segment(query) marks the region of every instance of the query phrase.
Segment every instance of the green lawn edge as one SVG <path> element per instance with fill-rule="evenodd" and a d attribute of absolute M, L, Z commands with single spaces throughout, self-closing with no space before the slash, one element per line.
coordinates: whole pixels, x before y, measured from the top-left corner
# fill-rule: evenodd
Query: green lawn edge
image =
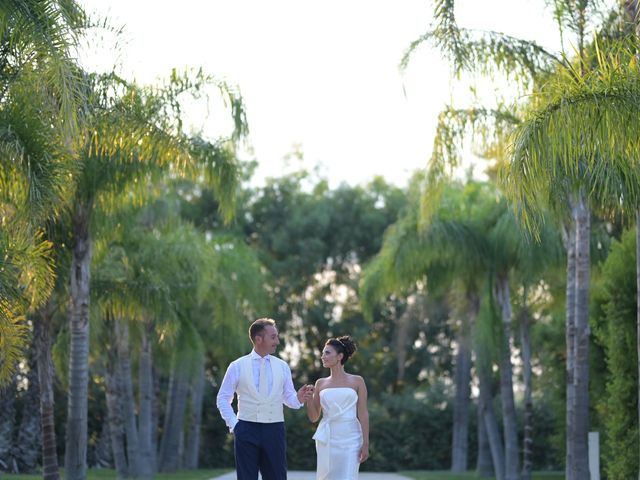
<path fill-rule="evenodd" d="M 415 480 L 465 480 L 476 479 L 491 480 L 496 477 L 479 477 L 475 471 L 459 474 L 446 471 L 400 471 L 399 474 Z M 532 480 L 565 480 L 564 472 L 533 472 Z"/>
<path fill-rule="evenodd" d="M 208 480 L 217 476 L 220 476 L 231 471 L 231 469 L 209 469 L 205 470 L 198 470 L 180 471 L 173 473 L 159 473 L 155 475 L 155 480 Z M 105 480 L 116 479 L 116 474 L 114 470 L 106 469 L 89 469 L 87 476 L 87 480 Z M 26 474 L 10 474 L 0 473 L 0 480 L 38 480 L 42 478 L 42 475 Z M 61 478 L 64 478 L 63 473 L 61 470 Z"/>

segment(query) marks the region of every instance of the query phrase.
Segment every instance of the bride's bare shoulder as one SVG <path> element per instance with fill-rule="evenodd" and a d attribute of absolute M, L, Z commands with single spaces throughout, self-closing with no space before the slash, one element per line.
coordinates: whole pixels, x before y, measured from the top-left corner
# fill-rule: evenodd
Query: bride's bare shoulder
<path fill-rule="evenodd" d="M 351 383 L 354 385 L 360 385 L 364 383 L 364 378 L 363 378 L 359 375 L 355 375 L 352 373 L 348 373 L 347 376 L 349 383 Z"/>
<path fill-rule="evenodd" d="M 317 389 L 321 388 L 326 385 L 328 381 L 328 377 L 322 377 L 318 379 L 317 379 L 315 384 L 315 388 Z"/>

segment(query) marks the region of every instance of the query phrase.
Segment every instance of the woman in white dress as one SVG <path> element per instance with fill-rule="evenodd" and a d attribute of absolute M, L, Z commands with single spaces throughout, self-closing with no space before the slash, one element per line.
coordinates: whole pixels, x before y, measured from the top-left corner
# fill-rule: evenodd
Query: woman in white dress
<path fill-rule="evenodd" d="M 356 346 L 350 336 L 341 337 L 329 339 L 324 346 L 321 357 L 323 366 L 330 369 L 330 376 L 319 379 L 316 383 L 312 400 L 307 402 L 307 413 L 310 420 L 315 423 L 323 416 L 315 434 L 317 457 L 317 480 L 357 480 L 359 465 L 369 457 L 369 420 L 367 406 L 367 390 L 363 377 L 345 372 L 344 365 L 356 350 Z"/>

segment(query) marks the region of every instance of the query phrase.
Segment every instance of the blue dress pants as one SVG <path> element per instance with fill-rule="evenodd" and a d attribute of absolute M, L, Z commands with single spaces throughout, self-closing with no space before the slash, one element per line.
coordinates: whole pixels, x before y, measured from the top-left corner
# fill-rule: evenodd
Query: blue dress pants
<path fill-rule="evenodd" d="M 286 445 L 284 422 L 272 423 L 259 423 L 240 420 L 234 429 L 234 446 L 237 480 L 257 480 L 259 470 L 263 480 L 286 480 L 287 476 Z"/>

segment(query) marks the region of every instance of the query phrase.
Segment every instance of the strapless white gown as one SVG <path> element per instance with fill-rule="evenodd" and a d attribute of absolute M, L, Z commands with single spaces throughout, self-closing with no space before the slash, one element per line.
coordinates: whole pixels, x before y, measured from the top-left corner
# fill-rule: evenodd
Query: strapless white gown
<path fill-rule="evenodd" d="M 358 395 L 354 389 L 346 387 L 330 387 L 320 391 L 320 401 L 322 409 L 322 419 L 313 437 L 316 441 L 317 461 L 317 480 L 354 480 L 358 479 L 359 461 L 359 454 L 363 440 L 361 426 L 357 417 L 357 405 Z"/>

